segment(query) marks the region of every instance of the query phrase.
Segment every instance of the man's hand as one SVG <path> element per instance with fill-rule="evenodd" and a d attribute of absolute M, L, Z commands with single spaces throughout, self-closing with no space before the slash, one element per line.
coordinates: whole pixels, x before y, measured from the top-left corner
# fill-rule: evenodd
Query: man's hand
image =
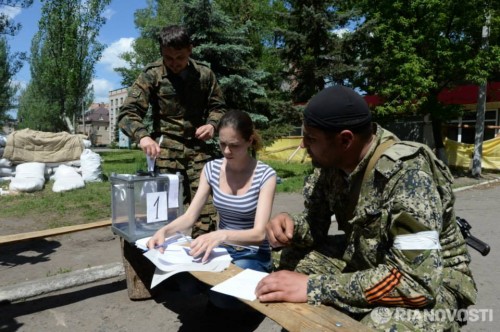
<path fill-rule="evenodd" d="M 147 155 L 151 157 L 156 158 L 160 153 L 160 148 L 159 144 L 150 137 L 149 136 L 145 136 L 140 140 L 139 144 L 141 148 L 145 153 Z"/>
<path fill-rule="evenodd" d="M 268 240 L 272 247 L 281 247 L 289 245 L 292 241 L 294 228 L 294 224 L 293 220 L 289 214 L 285 213 L 280 213 L 271 219 L 266 226 L 266 231 Z"/>
<path fill-rule="evenodd" d="M 214 134 L 215 130 L 214 126 L 210 124 L 208 124 L 198 127 L 195 133 L 195 138 L 205 141 L 210 139 L 214 137 Z"/>
<path fill-rule="evenodd" d="M 279 272 L 274 272 L 262 279 L 258 284 L 256 288 L 255 293 L 260 302 L 293 302 L 298 303 L 303 302 L 307 302 L 307 290 L 308 276 L 300 273 L 289 271 L 277 271 Z"/>

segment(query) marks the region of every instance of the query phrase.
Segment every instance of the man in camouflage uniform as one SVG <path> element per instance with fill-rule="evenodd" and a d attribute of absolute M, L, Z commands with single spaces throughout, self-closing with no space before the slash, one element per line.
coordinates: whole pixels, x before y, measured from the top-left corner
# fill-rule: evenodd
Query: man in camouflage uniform
<path fill-rule="evenodd" d="M 148 65 L 133 84 L 118 116 L 118 125 L 124 133 L 138 142 L 144 152 L 151 157 L 156 158 L 155 165 L 159 173 L 181 173 L 183 181 L 184 204 L 190 203 L 198 187 L 199 176 L 204 164 L 218 156 L 216 145 L 205 143 L 214 137 L 217 125 L 224 112 L 225 103 L 214 73 L 207 67 L 191 59 L 192 45 L 187 30 L 178 26 L 169 26 L 162 29 L 159 36 L 159 41 L 162 59 Z M 216 228 L 216 212 L 211 197 L 200 214 L 200 219 L 193 228 L 192 235 L 195 237 Z M 153 132 L 149 133 L 143 121 L 150 105 L 152 110 Z"/>
<path fill-rule="evenodd" d="M 276 257 L 275 266 L 282 271 L 274 272 L 262 280 L 257 287 L 256 294 L 261 302 L 282 301 L 332 305 L 373 328 L 383 331 L 416 331 L 459 330 L 459 324 L 443 314 L 447 309 L 450 314 L 475 302 L 477 290 L 469 268 L 470 259 L 465 242 L 455 221 L 454 196 L 451 187 L 452 177 L 445 165 L 435 159 L 428 148 L 418 143 L 400 141 L 391 133 L 371 121 L 369 108 L 361 97 L 351 89 L 338 86 L 325 89 L 311 99 L 304 113 L 304 135 L 302 146 L 307 149 L 317 170 L 306 179 L 304 191 L 305 209 L 303 213 L 292 216 L 282 213 L 273 218 L 268 225 L 268 238 L 273 247 L 284 247 Z M 338 228 L 346 233 L 344 238 L 327 236 L 332 218 L 338 222 Z M 441 314 L 432 316 L 432 310 Z"/>

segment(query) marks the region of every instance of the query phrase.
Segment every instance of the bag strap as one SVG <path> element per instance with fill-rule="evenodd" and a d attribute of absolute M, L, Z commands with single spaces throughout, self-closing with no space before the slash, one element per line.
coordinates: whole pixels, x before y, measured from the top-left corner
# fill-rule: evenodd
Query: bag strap
<path fill-rule="evenodd" d="M 374 168 L 377 162 L 384 152 L 397 142 L 392 138 L 380 144 L 375 150 L 366 167 L 362 180 L 358 179 L 353 185 L 353 188 L 347 209 L 347 215 L 348 219 L 352 219 L 353 217 L 354 210 L 358 203 L 360 193 L 362 184 L 366 182 L 371 172 Z"/>

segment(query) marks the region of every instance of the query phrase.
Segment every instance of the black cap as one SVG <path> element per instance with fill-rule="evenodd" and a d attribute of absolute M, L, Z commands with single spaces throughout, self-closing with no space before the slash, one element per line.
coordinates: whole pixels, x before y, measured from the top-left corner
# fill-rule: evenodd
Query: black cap
<path fill-rule="evenodd" d="M 322 90 L 311 99 L 304 110 L 304 123 L 308 126 L 329 130 L 334 130 L 355 129 L 364 126 L 371 122 L 372 117 L 368 105 L 362 97 L 352 89 L 344 86 L 333 86 Z"/>

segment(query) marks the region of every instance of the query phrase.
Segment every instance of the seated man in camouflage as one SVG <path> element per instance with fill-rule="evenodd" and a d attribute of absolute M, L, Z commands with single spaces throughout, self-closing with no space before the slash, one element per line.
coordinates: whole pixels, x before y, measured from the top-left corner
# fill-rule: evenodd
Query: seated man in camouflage
<path fill-rule="evenodd" d="M 302 142 L 317 169 L 306 181 L 304 190 L 305 209 L 302 214 L 292 216 L 282 213 L 273 218 L 267 228 L 268 241 L 275 247 L 284 247 L 275 263 L 281 271 L 275 272 L 264 278 L 257 286 L 256 293 L 261 302 L 282 301 L 332 305 L 373 328 L 388 331 L 419 330 L 423 331 L 458 330 L 459 326 L 453 316 L 454 309 L 464 308 L 475 302 L 477 290 L 469 268 L 470 259 L 465 242 L 455 221 L 454 196 L 451 187 L 452 177 L 445 165 L 435 158 L 426 146 L 412 142 L 402 142 L 391 133 L 371 121 L 370 110 L 362 97 L 349 88 L 337 86 L 322 91 L 312 98 L 304 111 L 304 137 Z M 329 241 L 328 232 L 333 215 L 340 230 L 345 232 L 344 241 Z M 432 316 L 438 310 L 441 314 Z"/>

